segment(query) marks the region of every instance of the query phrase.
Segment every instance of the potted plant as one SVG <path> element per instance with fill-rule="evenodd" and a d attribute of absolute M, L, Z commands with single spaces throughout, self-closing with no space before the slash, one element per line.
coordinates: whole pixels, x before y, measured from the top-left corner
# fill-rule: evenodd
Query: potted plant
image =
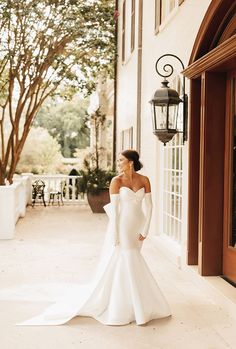
<path fill-rule="evenodd" d="M 109 185 L 111 180 L 116 174 L 113 170 L 107 169 L 106 165 L 102 160 L 104 157 L 104 153 L 103 153 L 106 149 L 101 146 L 102 142 L 102 133 L 106 128 L 106 117 L 104 113 L 102 113 L 100 107 L 99 107 L 91 113 L 86 115 L 87 119 L 87 123 L 91 131 L 91 135 L 92 137 L 91 142 L 92 146 L 91 147 L 92 151 L 85 157 L 84 162 L 84 169 L 80 170 L 78 174 L 82 177 L 78 179 L 78 191 L 81 193 L 86 193 L 89 205 L 94 213 L 105 213 L 103 206 L 110 202 L 109 193 Z"/>
<path fill-rule="evenodd" d="M 109 186 L 111 179 L 117 174 L 111 170 L 105 170 L 98 167 L 94 167 L 90 165 L 88 159 L 84 159 L 84 165 L 85 169 L 80 171 L 81 178 L 79 179 L 78 184 L 79 188 L 79 192 L 86 193 L 87 195 L 88 202 L 90 206 L 93 213 L 105 213 L 103 206 L 110 202 L 109 193 Z"/>

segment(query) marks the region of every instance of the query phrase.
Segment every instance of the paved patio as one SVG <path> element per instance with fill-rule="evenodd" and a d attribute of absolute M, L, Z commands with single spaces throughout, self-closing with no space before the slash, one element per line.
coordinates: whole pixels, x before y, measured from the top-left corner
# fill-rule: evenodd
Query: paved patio
<path fill-rule="evenodd" d="M 197 349 L 213 349 L 236 348 L 236 290 L 220 278 L 200 278 L 192 267 L 181 271 L 169 260 L 158 246 L 149 238 L 145 243 L 143 249 L 144 256 L 150 268 L 171 306 L 173 315 L 170 319 L 155 320 L 143 326 L 130 325 L 118 327 L 112 326 L 105 326 L 90 318 L 77 317 L 65 325 L 50 327 L 19 327 L 14 324 L 37 314 L 49 304 L 45 302 L 41 303 L 18 301 L 0 301 L 0 326 L 1 330 L 0 349 L 50 349 L 54 347 L 58 349 L 70 349 L 74 348 L 97 349 L 182 349 L 186 348 Z M 88 206 L 78 205 L 79 206 L 49 207 L 42 207 L 28 208 L 26 217 L 18 222 L 16 229 L 16 238 L 11 241 L 0 241 L 0 288 L 12 287 L 27 284 L 72 282 L 85 283 L 90 280 L 97 262 L 104 235 L 107 219 L 104 214 L 92 214 Z"/>

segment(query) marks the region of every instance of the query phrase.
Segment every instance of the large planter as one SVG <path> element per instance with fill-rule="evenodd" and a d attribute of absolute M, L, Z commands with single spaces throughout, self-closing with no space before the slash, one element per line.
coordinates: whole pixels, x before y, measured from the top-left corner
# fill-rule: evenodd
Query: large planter
<path fill-rule="evenodd" d="M 109 193 L 109 189 L 105 188 L 107 189 L 101 189 L 97 192 L 96 193 L 90 192 L 87 193 L 87 196 L 88 202 L 93 213 L 105 213 L 103 206 L 109 203 L 110 201 Z"/>

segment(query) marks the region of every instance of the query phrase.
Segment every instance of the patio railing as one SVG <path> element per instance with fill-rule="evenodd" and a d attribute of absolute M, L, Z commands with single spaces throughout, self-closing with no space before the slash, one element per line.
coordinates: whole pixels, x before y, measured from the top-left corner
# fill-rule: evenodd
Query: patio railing
<path fill-rule="evenodd" d="M 87 202 L 84 194 L 80 192 L 79 181 L 82 177 L 80 176 L 75 176 L 63 175 L 60 174 L 56 175 L 32 175 L 31 183 L 33 184 L 33 182 L 40 179 L 45 183 L 45 199 L 48 203 L 50 198 L 50 193 L 55 192 L 61 192 L 62 196 L 63 203 L 68 204 L 72 204 L 83 203 Z"/>
<path fill-rule="evenodd" d="M 13 179 L 13 184 L 4 186 L 0 186 L 0 240 L 5 239 L 11 239 L 14 237 L 15 225 L 20 217 L 24 217 L 26 213 L 26 206 L 32 204 L 32 184 L 38 179 L 42 180 L 45 184 L 45 199 L 47 206 L 49 203 L 54 204 L 66 204 L 87 204 L 87 197 L 80 192 L 79 181 L 82 176 L 52 175 L 34 175 L 29 173 L 20 175 L 15 175 Z M 54 193 L 56 202 L 50 201 L 50 198 Z M 39 196 L 38 202 L 42 203 L 42 199 Z M 59 196 L 56 194 L 60 193 Z"/>

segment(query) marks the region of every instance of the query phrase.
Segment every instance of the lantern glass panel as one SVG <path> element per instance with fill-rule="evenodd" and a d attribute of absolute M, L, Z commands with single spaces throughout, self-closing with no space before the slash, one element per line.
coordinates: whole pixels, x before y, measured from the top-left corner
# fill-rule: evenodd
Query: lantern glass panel
<path fill-rule="evenodd" d="M 156 123 L 157 129 L 167 129 L 167 113 L 168 109 L 167 105 L 161 105 L 157 106 L 156 104 L 155 108 L 156 116 Z"/>
<path fill-rule="evenodd" d="M 168 129 L 176 129 L 177 127 L 177 123 L 178 109 L 178 105 L 174 104 L 176 105 L 169 105 L 169 112 L 168 125 Z"/>
<path fill-rule="evenodd" d="M 154 132 L 157 128 L 156 119 L 156 111 L 154 103 L 151 103 L 151 107 L 152 121 L 153 130 Z"/>

